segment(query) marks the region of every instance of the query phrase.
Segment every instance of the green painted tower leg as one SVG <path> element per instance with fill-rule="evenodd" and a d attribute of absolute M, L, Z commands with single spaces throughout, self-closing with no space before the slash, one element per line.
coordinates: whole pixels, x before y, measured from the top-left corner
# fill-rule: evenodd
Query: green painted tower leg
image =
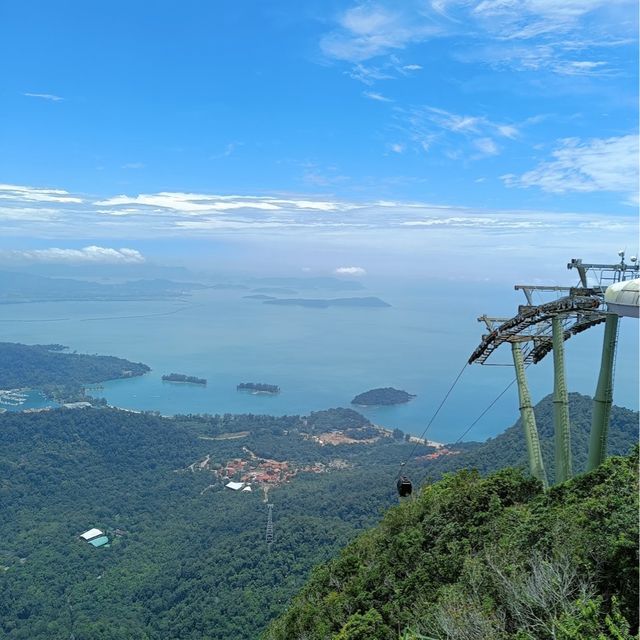
<path fill-rule="evenodd" d="M 519 394 L 521 418 L 523 425 L 529 458 L 531 474 L 542 482 L 545 489 L 549 486 L 544 468 L 534 412 L 526 379 L 524 363 L 522 352 L 519 344 L 513 341 L 512 346 L 512 351 Z"/>
<path fill-rule="evenodd" d="M 558 315 L 552 319 L 552 329 L 554 372 L 554 385 L 553 408 L 555 439 L 555 473 L 556 483 L 562 483 L 572 477 L 572 464 L 570 426 L 568 396 L 566 381 L 564 350 L 564 341 L 562 321 Z"/>
<path fill-rule="evenodd" d="M 604 460 L 606 456 L 608 431 L 613 393 L 613 370 L 617 338 L 618 318 L 617 314 L 608 314 L 606 318 L 600 371 L 594 400 L 587 471 L 590 471 L 598 467 Z"/>

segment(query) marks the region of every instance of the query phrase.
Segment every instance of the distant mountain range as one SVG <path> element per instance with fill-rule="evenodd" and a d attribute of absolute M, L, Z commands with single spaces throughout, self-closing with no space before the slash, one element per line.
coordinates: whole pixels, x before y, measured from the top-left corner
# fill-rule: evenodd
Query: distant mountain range
<path fill-rule="evenodd" d="M 104 272 L 90 266 L 85 269 L 58 268 L 54 264 L 49 272 L 55 275 L 69 274 L 77 277 L 53 277 L 23 269 L 15 271 L 0 270 L 0 304 L 52 301 L 100 301 L 153 300 L 189 296 L 197 290 L 246 291 L 252 288 L 255 294 L 275 293 L 293 295 L 298 290 L 355 291 L 364 289 L 362 283 L 330 277 L 294 278 L 273 278 L 253 279 L 243 282 L 211 282 L 211 276 L 199 276 L 182 269 L 166 269 L 167 273 L 176 273 L 180 280 L 157 278 L 127 279 L 122 276 L 130 272 L 123 271 L 119 279 L 117 270 L 108 270 Z M 305 306 L 387 306 L 383 304 L 341 302 L 340 300 L 317 303 L 313 300 L 300 302 Z M 146 270 L 151 274 L 162 270 L 158 268 Z M 182 277 L 190 275 L 193 279 L 182 281 Z M 137 272 L 145 273 L 141 266 Z M 284 302 L 275 304 L 290 304 Z"/>
<path fill-rule="evenodd" d="M 356 291 L 365 289 L 365 287 L 361 282 L 331 277 L 268 277 L 250 280 L 255 285 L 263 289 L 275 287 L 279 288 L 306 289 L 321 289 L 337 291 Z"/>
<path fill-rule="evenodd" d="M 139 300 L 160 299 L 190 295 L 192 291 L 206 289 L 206 285 L 190 282 L 179 282 L 163 279 L 141 280 L 128 281 L 116 284 L 107 284 L 83 280 L 63 278 L 55 278 L 19 272 L 0 271 L 0 304 L 48 301 L 129 300 Z"/>

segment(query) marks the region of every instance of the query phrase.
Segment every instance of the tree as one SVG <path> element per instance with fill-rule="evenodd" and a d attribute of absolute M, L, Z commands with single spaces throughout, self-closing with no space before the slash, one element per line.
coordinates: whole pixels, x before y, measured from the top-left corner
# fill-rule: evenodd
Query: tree
<path fill-rule="evenodd" d="M 334 640 L 386 640 L 392 636 L 391 628 L 384 624 L 382 617 L 378 611 L 372 608 L 368 610 L 365 614 L 356 613 L 351 616 L 342 628 L 338 634 L 334 636 Z"/>

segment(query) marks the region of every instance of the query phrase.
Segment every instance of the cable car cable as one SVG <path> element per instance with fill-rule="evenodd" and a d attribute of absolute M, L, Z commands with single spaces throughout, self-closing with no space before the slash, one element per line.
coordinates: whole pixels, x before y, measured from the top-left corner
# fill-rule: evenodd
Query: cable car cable
<path fill-rule="evenodd" d="M 479 415 L 453 444 L 458 444 L 471 430 L 489 411 L 498 401 L 513 385 L 516 381 L 515 377 Z"/>
<path fill-rule="evenodd" d="M 462 376 L 469 363 L 466 361 L 464 365 L 457 375 L 455 379 L 448 389 L 439 405 L 419 438 L 415 443 L 411 451 L 405 461 L 400 464 L 400 469 L 397 476 L 400 477 L 402 473 L 402 469 L 412 457 L 421 440 L 423 440 L 425 435 L 449 397 Z"/>
<path fill-rule="evenodd" d="M 494 399 L 479 415 L 462 434 L 453 444 L 458 444 L 470 431 L 489 411 L 508 390 L 517 382 L 517 378 L 514 378 Z M 532 364 L 528 363 L 525 367 L 525 371 Z"/>

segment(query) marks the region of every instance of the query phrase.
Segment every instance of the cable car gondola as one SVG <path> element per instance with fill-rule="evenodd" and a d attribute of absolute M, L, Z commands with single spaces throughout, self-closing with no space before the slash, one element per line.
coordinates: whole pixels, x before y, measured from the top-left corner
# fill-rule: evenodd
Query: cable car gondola
<path fill-rule="evenodd" d="M 410 480 L 406 475 L 402 475 L 397 482 L 397 487 L 398 493 L 401 498 L 404 497 L 410 496 L 412 492 L 412 484 Z"/>

